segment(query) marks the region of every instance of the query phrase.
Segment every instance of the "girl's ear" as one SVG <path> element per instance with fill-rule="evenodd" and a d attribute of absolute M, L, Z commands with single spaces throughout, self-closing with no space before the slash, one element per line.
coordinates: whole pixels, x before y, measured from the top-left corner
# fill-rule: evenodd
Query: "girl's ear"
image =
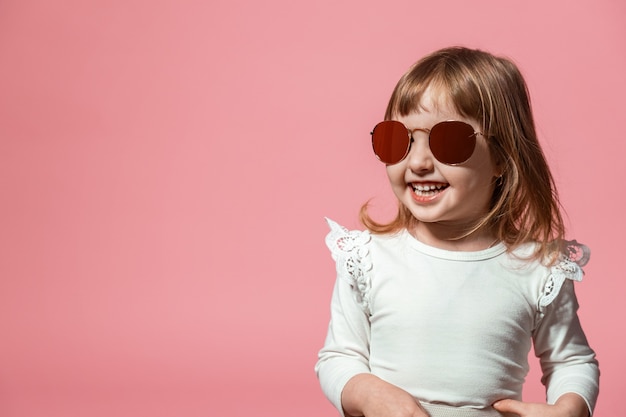
<path fill-rule="evenodd" d="M 498 152 L 493 152 L 492 150 L 492 156 L 494 164 L 494 177 L 498 178 L 500 179 L 503 175 L 505 170 L 505 166 L 504 159 Z"/>
<path fill-rule="evenodd" d="M 504 172 L 504 167 L 501 165 L 496 165 L 494 171 L 494 177 L 500 180 L 502 179 Z"/>

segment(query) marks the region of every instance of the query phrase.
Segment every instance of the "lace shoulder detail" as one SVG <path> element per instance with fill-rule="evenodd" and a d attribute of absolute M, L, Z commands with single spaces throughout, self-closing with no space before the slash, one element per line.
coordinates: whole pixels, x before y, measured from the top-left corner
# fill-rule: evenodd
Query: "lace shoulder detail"
<path fill-rule="evenodd" d="M 372 237 L 368 231 L 348 230 L 335 222 L 327 218 L 326 220 L 331 230 L 326 237 L 326 244 L 330 250 L 333 258 L 336 262 L 337 273 L 339 278 L 343 279 L 350 283 L 355 295 L 356 300 L 363 309 L 369 314 L 371 281 L 369 273 L 372 267 L 370 259 L 369 243 Z"/>
<path fill-rule="evenodd" d="M 561 252 L 559 262 L 550 269 L 550 274 L 545 285 L 542 296 L 539 301 L 539 306 L 542 308 L 547 306 L 554 301 L 566 279 L 581 282 L 584 274 L 582 267 L 589 261 L 590 255 L 590 249 L 585 245 L 574 241 L 563 241 L 561 247 Z"/>

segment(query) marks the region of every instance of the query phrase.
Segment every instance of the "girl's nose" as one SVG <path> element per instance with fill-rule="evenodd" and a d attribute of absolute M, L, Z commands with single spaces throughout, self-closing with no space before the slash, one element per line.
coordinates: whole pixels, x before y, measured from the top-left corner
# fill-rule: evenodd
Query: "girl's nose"
<path fill-rule="evenodd" d="M 428 133 L 417 131 L 413 133 L 413 141 L 407 158 L 408 168 L 415 172 L 428 172 L 432 170 L 434 166 L 434 159 L 429 146 Z"/>

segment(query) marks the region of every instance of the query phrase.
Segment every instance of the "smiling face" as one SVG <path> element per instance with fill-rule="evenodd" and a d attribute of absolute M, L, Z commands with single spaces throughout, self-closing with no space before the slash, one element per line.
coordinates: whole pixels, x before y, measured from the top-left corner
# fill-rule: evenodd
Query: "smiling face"
<path fill-rule="evenodd" d="M 493 160 L 485 137 L 480 134 L 476 136 L 476 146 L 473 154 L 467 161 L 459 165 L 452 166 L 444 164 L 434 158 L 428 144 L 428 133 L 422 130 L 416 130 L 413 134 L 414 141 L 408 154 L 405 159 L 396 164 L 387 166 L 387 172 L 394 194 L 418 221 L 414 235 L 426 243 L 442 247 L 451 247 L 450 239 L 465 235 L 489 210 L 495 182 L 499 170 Z M 456 120 L 468 123 L 479 133 L 482 129 L 477 121 L 460 115 L 451 104 L 439 98 L 443 96 L 429 87 L 422 96 L 419 108 L 407 115 L 393 118 L 404 124 L 409 130 L 420 129 L 430 129 L 436 124 L 443 121 Z M 455 241 L 454 245 L 456 249 L 465 242 L 472 242 L 476 248 L 493 238 L 488 232 L 483 230 L 466 239 Z"/>

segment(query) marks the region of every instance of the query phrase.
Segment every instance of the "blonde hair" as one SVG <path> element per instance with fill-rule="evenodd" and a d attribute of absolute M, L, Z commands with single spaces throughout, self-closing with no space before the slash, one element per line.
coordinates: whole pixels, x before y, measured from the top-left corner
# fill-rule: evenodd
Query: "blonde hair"
<path fill-rule="evenodd" d="M 527 86 L 517 66 L 509 59 L 498 57 L 483 51 L 459 47 L 454 47 L 436 51 L 417 62 L 401 77 L 392 94 L 385 115 L 385 121 L 399 116 L 406 116 L 418 108 L 423 92 L 431 86 L 444 93 L 459 114 L 479 121 L 487 138 L 491 154 L 501 170 L 502 175 L 496 182 L 489 211 L 474 227 L 461 237 L 466 236 L 484 227 L 491 228 L 498 239 L 505 243 L 509 251 L 527 242 L 537 242 L 537 248 L 533 257 L 554 260 L 556 248 L 564 236 L 565 230 L 555 183 L 537 138 Z M 377 223 L 368 214 L 368 202 L 361 207 L 360 220 L 372 233 L 393 233 L 405 228 L 412 229 L 418 222 L 403 204 L 399 203 L 397 217 L 389 223 Z"/>

